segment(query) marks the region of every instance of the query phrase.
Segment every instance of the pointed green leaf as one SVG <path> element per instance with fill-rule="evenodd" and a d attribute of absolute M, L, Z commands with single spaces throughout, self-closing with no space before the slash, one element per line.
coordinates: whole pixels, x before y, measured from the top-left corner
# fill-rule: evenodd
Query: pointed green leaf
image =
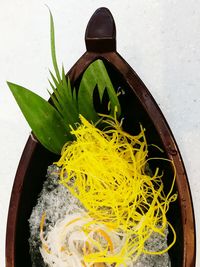
<path fill-rule="evenodd" d="M 58 67 L 56 56 L 55 42 L 55 38 L 54 23 L 52 14 L 50 10 L 49 9 L 50 15 L 50 28 L 51 44 L 51 50 L 52 60 L 54 68 L 56 75 L 57 78 L 60 83 L 61 79 Z"/>
<path fill-rule="evenodd" d="M 63 87 L 67 89 L 68 90 L 63 90 L 63 95 L 69 102 L 72 98 L 72 93 L 70 81 L 68 77 L 66 79 L 65 73 L 64 66 L 62 66 L 62 81 Z"/>
<path fill-rule="evenodd" d="M 76 97 L 74 100 L 73 96 L 73 92 L 71 86 L 70 80 L 69 77 L 66 77 L 64 68 L 62 65 L 62 85 L 63 87 L 62 94 L 65 101 L 66 105 L 70 105 L 70 108 L 74 111 L 72 112 L 78 114 L 77 101 Z"/>
<path fill-rule="evenodd" d="M 79 117 L 77 102 L 76 94 L 74 98 L 75 89 L 72 91 L 71 85 L 69 77 L 66 78 L 64 70 L 64 66 L 62 69 L 62 82 L 63 88 L 62 93 L 63 91 L 63 97 L 65 104 L 65 110 L 67 106 L 67 108 L 70 109 L 71 116 L 73 116 L 73 119 L 74 121 L 78 119 Z"/>
<path fill-rule="evenodd" d="M 21 86 L 8 82 L 8 85 L 16 100 L 21 110 L 34 133 L 38 139 L 41 143 L 43 145 L 49 150 L 55 153 L 60 154 L 62 148 L 65 142 L 71 138 L 70 131 L 69 127 L 66 125 L 56 109 L 50 104 L 45 100 L 36 94 L 25 88 Z"/>
<path fill-rule="evenodd" d="M 64 104 L 64 100 L 62 96 L 62 93 L 61 93 L 63 90 L 61 83 L 59 83 L 56 79 L 56 78 L 50 70 L 50 74 L 53 81 L 55 85 L 54 87 L 53 84 L 49 81 L 50 84 L 52 88 L 56 98 L 61 108 L 63 108 Z"/>
<path fill-rule="evenodd" d="M 49 79 L 49 83 L 53 91 L 53 94 L 51 94 L 51 93 L 47 88 L 48 93 L 49 91 L 50 96 L 52 99 L 55 106 L 61 115 L 62 115 L 62 106 L 59 100 L 59 98 L 60 98 L 56 88 L 50 80 Z"/>
<path fill-rule="evenodd" d="M 54 95 L 52 94 L 51 93 L 49 90 L 47 90 L 52 100 L 53 104 L 56 108 L 60 114 L 61 116 L 62 112 L 62 108 L 61 108 L 59 103 Z"/>
<path fill-rule="evenodd" d="M 79 120 L 79 116 L 77 106 L 77 101 L 73 99 L 72 94 L 71 88 L 70 81 L 66 82 L 66 78 L 64 74 L 62 72 L 62 78 L 61 82 L 58 82 L 56 78 L 50 70 L 50 74 L 55 86 L 49 81 L 54 93 L 55 94 L 51 94 L 51 97 L 55 105 L 63 119 L 64 119 L 65 123 L 69 125 L 69 124 L 73 125 L 75 123 Z M 56 99 L 56 104 L 55 102 Z"/>
<path fill-rule="evenodd" d="M 102 99 L 105 89 L 107 89 L 108 94 L 110 102 L 111 115 L 112 114 L 114 114 L 115 107 L 117 107 L 118 111 L 118 115 L 120 115 L 120 106 L 118 98 L 108 74 L 104 64 L 102 60 L 98 59 L 89 65 L 89 66 L 84 73 L 81 81 L 78 93 L 78 99 L 79 113 L 86 117 L 86 118 L 95 122 L 98 118 L 97 114 L 96 114 L 93 102 L 93 94 L 95 87 L 96 86 L 97 86 L 100 98 L 100 102 Z"/>

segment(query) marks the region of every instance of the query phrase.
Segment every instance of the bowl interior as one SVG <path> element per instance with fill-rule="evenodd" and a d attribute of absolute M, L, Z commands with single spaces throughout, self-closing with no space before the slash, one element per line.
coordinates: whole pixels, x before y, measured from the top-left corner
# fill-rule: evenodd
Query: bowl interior
<path fill-rule="evenodd" d="M 46 175 L 47 167 L 57 160 L 58 156 L 54 155 L 38 144 L 35 150 L 31 161 L 26 172 L 24 179 L 24 183 L 21 194 L 16 230 L 15 259 L 15 267 L 19 267 L 23 266 L 32 267 L 29 252 L 29 243 L 28 245 L 29 231 L 28 220 L 30 216 L 32 209 L 36 204 L 38 195 L 40 192 Z M 125 130 L 132 134 L 138 134 L 140 129 L 140 122 L 146 130 L 146 136 L 148 144 L 154 144 L 163 149 L 164 153 L 163 153 L 154 147 L 149 146 L 149 157 L 167 157 L 163 144 L 153 122 L 136 96 L 123 77 L 112 65 L 105 61 L 105 63 L 114 86 L 118 90 L 123 90 L 123 93 L 119 97 L 122 109 L 122 116 L 124 119 L 123 126 Z M 177 267 L 182 266 L 183 250 L 183 233 L 181 217 L 181 208 L 178 199 L 176 202 L 172 203 L 167 215 L 170 222 L 174 227 L 176 232 L 177 238 L 175 245 L 171 248 L 169 252 L 171 259 L 172 267 Z M 163 179 L 166 192 L 169 190 L 173 177 L 173 169 L 170 164 L 162 160 L 158 161 L 155 160 L 150 162 L 150 167 L 153 171 L 159 164 L 159 169 L 164 171 L 164 175 Z M 98 94 L 94 92 L 94 100 L 97 110 L 104 113 L 104 109 L 99 103 Z M 107 105 L 107 98 L 106 93 L 103 99 L 104 106 Z M 168 239 L 170 244 L 173 235 L 169 234 Z M 75 83 L 75 85 L 79 83 L 80 77 Z M 175 185 L 174 192 L 177 191 L 176 186 Z"/>

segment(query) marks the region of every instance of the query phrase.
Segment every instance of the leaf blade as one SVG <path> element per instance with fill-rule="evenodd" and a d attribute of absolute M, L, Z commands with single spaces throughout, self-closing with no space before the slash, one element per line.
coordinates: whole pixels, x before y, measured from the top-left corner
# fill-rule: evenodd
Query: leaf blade
<path fill-rule="evenodd" d="M 66 125 L 56 109 L 50 104 L 45 100 L 36 94 L 25 88 L 19 85 L 13 83 L 7 82 L 7 83 L 21 110 L 28 123 L 33 131 L 37 138 L 41 143 L 44 146 L 49 150 L 54 153 L 59 154 L 65 142 L 71 138 L 70 132 L 70 128 Z"/>
<path fill-rule="evenodd" d="M 96 85 L 99 93 L 100 101 L 101 101 L 106 88 L 108 93 L 110 102 L 111 114 L 114 114 L 115 110 L 115 107 L 117 107 L 118 113 L 119 116 L 121 111 L 121 110 L 118 98 L 106 69 L 105 65 L 101 59 L 98 59 L 89 65 L 89 66 L 84 73 L 79 87 L 78 95 L 78 99 L 79 113 L 86 117 L 88 119 L 94 122 L 98 120 L 98 115 L 95 110 L 95 108 L 93 102 L 93 93 Z"/>
<path fill-rule="evenodd" d="M 54 22 L 52 14 L 49 8 L 50 16 L 50 30 L 51 46 L 51 52 L 52 60 L 54 68 L 56 75 L 57 78 L 59 82 L 61 82 L 61 78 L 57 62 L 56 54 L 55 43 L 55 37 Z"/>

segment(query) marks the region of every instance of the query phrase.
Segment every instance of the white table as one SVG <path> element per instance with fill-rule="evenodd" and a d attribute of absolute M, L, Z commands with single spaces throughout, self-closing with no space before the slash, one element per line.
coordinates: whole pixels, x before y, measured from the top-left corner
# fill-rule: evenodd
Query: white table
<path fill-rule="evenodd" d="M 0 128 L 0 160 L 1 164 L 0 173 L 0 266 L 5 267 L 5 258 L 4 254 L 7 213 L 12 185 L 18 163 L 30 130 L 14 100 L 6 84 L 6 80 L 21 84 L 48 99 L 46 88 L 49 88 L 47 78 L 49 77 L 48 68 L 52 69 L 49 42 L 49 14 L 45 4 L 49 6 L 53 13 L 55 22 L 58 60 L 65 65 L 67 71 L 85 51 L 84 40 L 84 34 L 87 23 L 92 14 L 98 7 L 105 6 L 110 9 L 115 19 L 117 30 L 118 51 L 135 70 L 148 87 L 164 114 L 173 132 L 184 160 L 191 188 L 196 216 L 197 248 L 200 244 L 200 192 L 200 68 L 200 36 L 199 32 L 200 20 L 200 2 L 196 0 L 189 1 L 185 0 L 180 1 L 176 0 L 163 1 L 155 0 L 115 0 L 111 1 L 101 0 L 86 0 L 82 1 L 66 0 L 55 1 L 51 0 L 0 0 L 0 7 Z M 200 260 L 197 255 L 197 267 L 200 266 Z"/>

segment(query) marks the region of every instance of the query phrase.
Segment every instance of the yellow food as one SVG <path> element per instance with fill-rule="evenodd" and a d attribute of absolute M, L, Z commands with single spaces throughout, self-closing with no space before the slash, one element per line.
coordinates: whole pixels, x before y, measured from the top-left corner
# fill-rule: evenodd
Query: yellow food
<path fill-rule="evenodd" d="M 67 187 L 74 196 L 79 199 L 93 221 L 88 223 L 84 227 L 84 231 L 89 233 L 91 224 L 103 224 L 111 232 L 115 231 L 118 235 L 126 238 L 120 250 L 116 252 L 108 232 L 101 230 L 96 230 L 108 243 L 107 249 L 102 248 L 97 251 L 92 251 L 84 255 L 84 263 L 96 263 L 100 262 L 109 263 L 114 263 L 118 266 L 124 264 L 128 261 L 135 261 L 142 253 L 155 254 L 161 254 L 167 251 L 174 243 L 176 239 L 176 234 L 173 228 L 167 220 L 166 213 L 171 202 L 176 200 L 177 195 L 172 193 L 175 180 L 175 173 L 171 183 L 171 188 L 167 196 L 164 192 L 164 187 L 162 179 L 163 174 L 161 174 L 158 167 L 151 176 L 147 170 L 148 161 L 153 160 L 148 158 L 148 147 L 145 135 L 145 130 L 141 125 L 141 130 L 139 134 L 135 136 L 129 134 L 122 130 L 121 125 L 116 119 L 109 116 L 104 120 L 105 129 L 102 131 L 86 120 L 84 117 L 80 116 L 81 124 L 75 129 L 72 128 L 71 132 L 75 137 L 75 141 L 68 143 L 63 147 L 60 160 L 56 164 L 61 167 L 60 179 L 60 183 Z M 172 231 L 174 238 L 172 242 L 167 248 L 162 251 L 146 251 L 144 247 L 146 240 L 155 232 L 161 235 L 165 235 L 164 232 L 169 224 Z M 166 159 L 159 159 L 169 161 L 173 166 L 172 162 Z"/>

